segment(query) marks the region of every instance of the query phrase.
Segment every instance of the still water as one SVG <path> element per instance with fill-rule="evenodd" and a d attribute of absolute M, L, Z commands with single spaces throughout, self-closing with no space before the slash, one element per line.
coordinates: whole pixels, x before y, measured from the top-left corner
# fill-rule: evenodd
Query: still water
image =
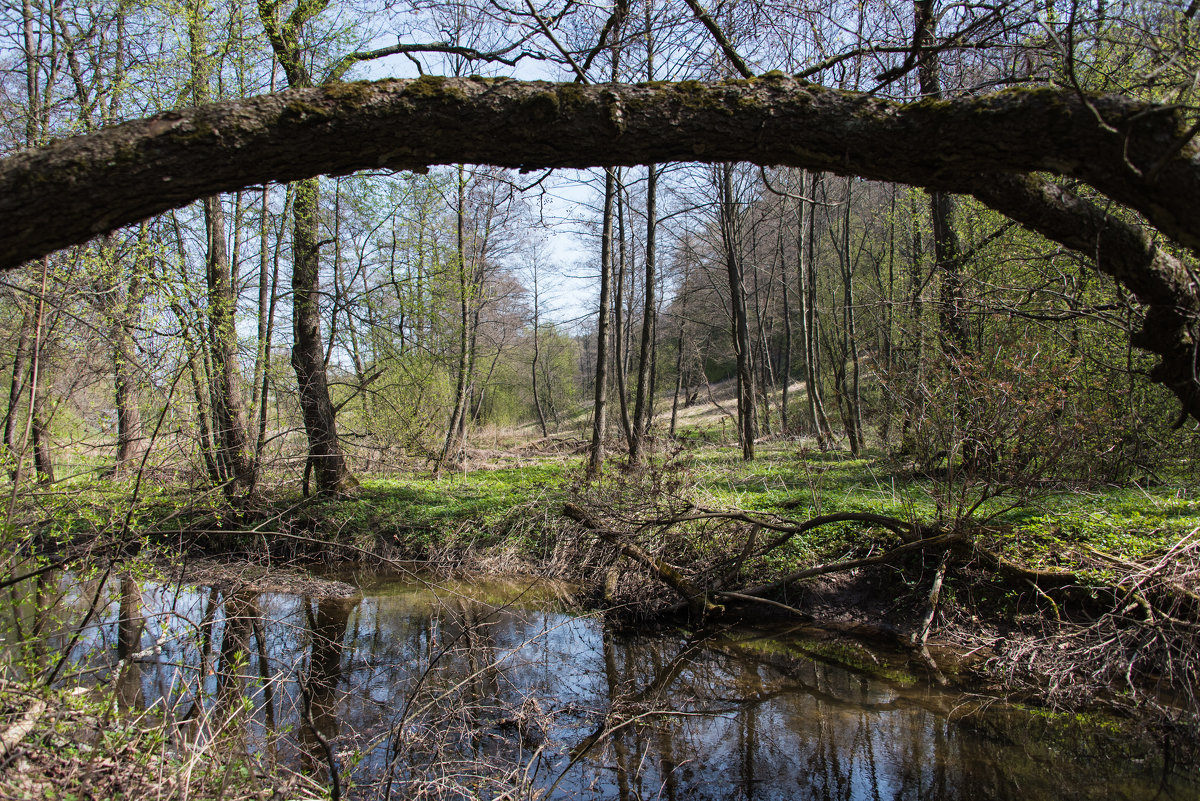
<path fill-rule="evenodd" d="M 280 592 L 242 592 L 111 579 L 105 585 L 83 582 L 63 596 L 77 606 L 99 597 L 102 610 L 75 645 L 65 680 L 114 682 L 127 709 L 152 709 L 209 737 L 234 737 L 256 760 L 276 760 L 326 780 L 328 753 L 333 752 L 349 797 L 514 797 L 626 799 L 1136 799 L 1200 797 L 1191 778 L 1164 774 L 1161 757 L 1116 737 L 931 686 L 862 647 L 787 628 L 730 627 L 711 631 L 617 630 L 597 617 L 578 614 L 552 585 L 516 582 L 438 583 L 406 577 L 359 574 L 342 577 L 358 591 L 348 598 L 316 598 Z"/>

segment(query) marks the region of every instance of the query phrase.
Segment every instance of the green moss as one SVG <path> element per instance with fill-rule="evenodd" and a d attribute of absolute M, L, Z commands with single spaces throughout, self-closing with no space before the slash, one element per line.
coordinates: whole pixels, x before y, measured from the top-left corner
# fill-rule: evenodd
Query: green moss
<path fill-rule="evenodd" d="M 890 665 L 877 659 L 867 647 L 849 641 L 835 640 L 828 641 L 806 640 L 792 645 L 792 650 L 807 657 L 829 662 L 902 686 L 912 686 L 918 681 L 914 675 L 894 665 Z"/>
<path fill-rule="evenodd" d="M 813 638 L 797 639 L 793 637 L 777 638 L 770 636 L 748 641 L 739 640 L 737 644 L 739 649 L 767 655 L 773 655 L 831 664 L 903 687 L 914 686 L 917 682 L 917 677 L 897 665 L 877 656 L 867 646 L 848 640 L 821 640 Z"/>
<path fill-rule="evenodd" d="M 308 118 L 324 118 L 329 116 L 329 111 L 315 104 L 299 99 L 293 99 L 286 104 L 284 116 L 300 120 L 304 120 Z"/>
<path fill-rule="evenodd" d="M 949 111 L 953 105 L 951 101 L 933 98 L 923 98 L 923 99 L 905 106 L 906 111 L 927 111 L 936 113 L 940 113 Z"/>
<path fill-rule="evenodd" d="M 558 115 L 560 108 L 559 96 L 554 90 L 538 91 L 524 102 L 524 109 L 535 122 L 545 122 L 553 119 Z"/>
<path fill-rule="evenodd" d="M 559 106 L 562 112 L 569 113 L 576 111 L 588 104 L 587 92 L 580 84 L 559 84 L 555 89 Z"/>
<path fill-rule="evenodd" d="M 671 91 L 673 101 L 685 110 L 694 111 L 719 112 L 732 116 L 736 113 L 736 109 L 730 105 L 724 92 L 718 89 L 697 81 L 684 81 L 673 85 Z"/>
<path fill-rule="evenodd" d="M 216 133 L 216 129 L 210 124 L 201 120 L 197 120 L 193 124 L 182 129 L 174 129 L 168 135 L 172 141 L 186 144 L 189 143 L 196 143 L 213 137 Z"/>
<path fill-rule="evenodd" d="M 1098 733 L 1119 734 L 1126 733 L 1130 723 L 1109 715 L 1096 712 L 1070 712 L 1060 711 L 1018 703 L 1014 703 L 1011 707 L 1033 718 L 1039 719 L 1056 726 L 1069 726 L 1077 730 Z"/>
<path fill-rule="evenodd" d="M 365 102 L 374 96 L 377 85 L 373 82 L 362 81 L 343 83 L 334 83 L 323 87 L 324 93 L 330 99 L 338 102 L 358 105 Z"/>
<path fill-rule="evenodd" d="M 761 99 L 751 94 L 742 94 L 737 97 L 735 105 L 738 112 L 742 112 L 747 113 L 760 110 L 762 107 Z"/>
<path fill-rule="evenodd" d="M 458 86 L 442 76 L 425 75 L 409 83 L 405 90 L 405 95 L 414 99 L 431 100 L 451 99 L 462 100 L 466 97 L 465 92 Z"/>

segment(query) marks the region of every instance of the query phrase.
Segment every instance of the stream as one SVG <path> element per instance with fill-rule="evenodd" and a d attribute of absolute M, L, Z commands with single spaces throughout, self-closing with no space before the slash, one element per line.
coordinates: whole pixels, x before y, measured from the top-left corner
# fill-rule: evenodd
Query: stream
<path fill-rule="evenodd" d="M 369 573 L 339 575 L 360 591 L 355 597 L 318 599 L 282 592 L 238 593 L 112 577 L 104 585 L 58 576 L 60 618 L 77 622 L 94 596 L 101 610 L 76 641 L 60 683 L 111 682 L 126 711 L 153 710 L 204 737 L 227 737 L 257 760 L 272 760 L 328 781 L 328 748 L 336 754 L 344 794 L 350 798 L 497 797 L 517 787 L 526 797 L 606 799 L 1139 799 L 1200 797 L 1195 778 L 1163 770 L 1164 758 L 1106 728 L 937 687 L 905 670 L 904 661 L 809 629 L 740 625 L 701 633 L 673 629 L 619 630 L 575 609 L 562 587 L 529 581 L 439 582 Z M 71 631 L 65 625 L 50 649 L 66 647 Z M 13 621 L 0 625 L 11 644 Z"/>

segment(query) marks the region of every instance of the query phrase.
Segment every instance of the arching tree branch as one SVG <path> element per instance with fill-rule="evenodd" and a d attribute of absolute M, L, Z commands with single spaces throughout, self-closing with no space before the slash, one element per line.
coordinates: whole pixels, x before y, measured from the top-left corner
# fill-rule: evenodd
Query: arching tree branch
<path fill-rule="evenodd" d="M 632 165 L 673 161 L 740 161 L 801 167 L 971 194 L 1050 238 L 1087 254 L 1151 308 L 1138 344 L 1164 357 L 1155 377 L 1174 390 L 1190 413 L 1200 418 L 1200 401 L 1190 329 L 1200 298 L 1187 267 L 1156 244 L 1148 233 L 1028 173 L 1041 171 L 1078 179 L 1144 216 L 1158 231 L 1197 254 L 1200 249 L 1200 145 L 1180 140 L 1189 128 L 1181 109 L 1111 96 L 1086 97 L 1053 89 L 1007 91 L 981 97 L 905 104 L 821 87 L 776 74 L 757 79 L 708 83 L 579 85 L 478 78 L 440 78 L 331 85 L 175 111 L 17 154 L 0 163 L 0 268 L 6 268 L 205 196 L 269 182 L 369 169 L 422 170 L 430 165 L 469 162 L 525 169 Z"/>
<path fill-rule="evenodd" d="M 1196 380 L 1200 366 L 1196 335 L 1200 317 L 1200 292 L 1194 276 L 1183 261 L 1158 245 L 1148 231 L 1125 221 L 1060 186 L 1035 176 L 989 175 L 978 180 L 972 193 L 982 202 L 1040 234 L 1080 252 L 1091 259 L 1098 270 L 1119 282 L 1148 308 L 1141 331 L 1132 338 L 1135 345 L 1161 357 L 1150 376 L 1176 394 L 1185 412 L 1200 421 L 1200 383 Z"/>
<path fill-rule="evenodd" d="M 673 161 L 740 161 L 801 167 L 966 192 L 981 173 L 1020 173 L 1043 170 L 1084 180 L 1112 198 L 1139 211 L 1164 234 L 1200 252 L 1200 150 L 1194 141 L 1171 155 L 1152 183 L 1143 176 L 1175 146 L 1184 118 L 1171 108 L 1106 95 L 1082 101 L 1072 93 L 1049 90 L 1007 91 L 983 97 L 905 105 L 777 77 L 714 83 L 585 86 L 495 79 L 426 78 L 324 86 L 170 112 L 25 152 L 0 162 L 0 266 L 8 267 L 204 196 L 258 184 L 373 168 L 420 170 L 435 164 L 466 162 L 521 168 L 614 166 Z M 1100 112 L 1117 134 L 1098 127 L 1090 106 Z"/>

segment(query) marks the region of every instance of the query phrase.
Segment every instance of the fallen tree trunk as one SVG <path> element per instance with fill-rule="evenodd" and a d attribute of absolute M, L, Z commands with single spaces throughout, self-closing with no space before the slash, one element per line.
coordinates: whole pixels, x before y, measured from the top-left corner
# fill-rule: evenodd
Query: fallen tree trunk
<path fill-rule="evenodd" d="M 1034 175 L 1043 172 L 1087 182 L 1110 200 L 1126 205 L 1183 248 L 1200 255 L 1200 222 L 1193 211 L 1200 200 L 1200 148 L 1184 107 L 1044 87 L 908 104 L 820 86 L 774 72 L 757 79 L 714 82 L 579 85 L 493 78 L 424 78 L 326 85 L 172 111 L 14 154 L 0 162 L 0 271 L 207 196 L 263 184 L 372 169 L 423 171 L 436 164 L 476 163 L 523 169 L 605 167 L 668 162 L 749 162 L 802 168 L 968 194 L 1059 243 L 1083 252 L 1147 306 L 1147 321 L 1133 343 L 1162 357 L 1150 377 L 1173 390 L 1187 413 L 1200 420 L 1200 384 L 1193 341 L 1200 294 L 1184 261 L 1117 214 Z"/>
<path fill-rule="evenodd" d="M 34 699 L 18 721 L 0 733 L 0 759 L 8 759 L 20 743 L 34 728 L 46 710 L 47 704 L 43 699 Z"/>
<path fill-rule="evenodd" d="M 773 74 L 752 80 L 587 86 L 501 79 L 437 77 L 328 85 L 171 111 L 16 154 L 0 162 L 1 269 L 206 196 L 272 181 L 282 182 L 365 169 L 424 170 L 431 165 L 470 162 L 525 169 L 632 165 L 673 161 L 747 161 L 767 165 L 785 165 L 969 193 L 980 175 L 1045 171 L 1086 181 L 1108 196 L 1137 210 L 1162 232 L 1193 251 L 1200 251 L 1200 225 L 1193 210 L 1200 194 L 1199 144 L 1178 138 L 1186 125 L 1183 109 L 1115 96 L 1083 96 L 1071 90 L 1024 89 L 949 100 L 904 104 Z"/>

